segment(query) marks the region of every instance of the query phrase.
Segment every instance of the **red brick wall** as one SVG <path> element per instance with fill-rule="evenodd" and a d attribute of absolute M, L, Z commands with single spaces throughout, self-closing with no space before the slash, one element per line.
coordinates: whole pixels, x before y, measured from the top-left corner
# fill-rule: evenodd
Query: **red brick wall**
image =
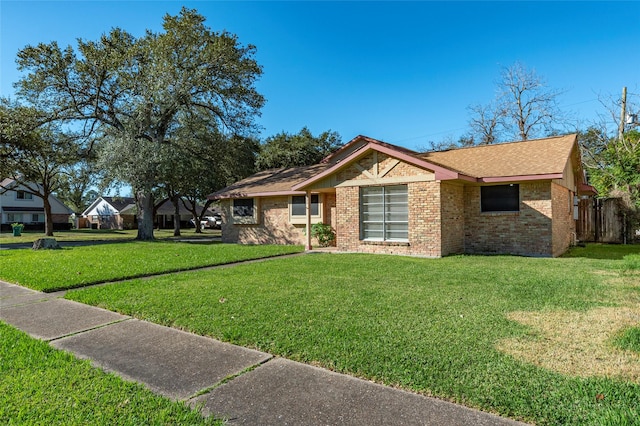
<path fill-rule="evenodd" d="M 249 225 L 235 225 L 231 216 L 232 201 L 228 200 L 220 201 L 221 215 L 223 220 L 222 229 L 222 241 L 226 243 L 253 244 L 289 244 L 302 245 L 306 244 L 305 225 L 301 224 L 292 225 L 289 220 L 289 196 L 261 198 L 258 204 L 260 209 L 258 224 Z M 324 218 L 324 223 L 331 223 L 335 230 L 336 225 L 332 222 L 335 215 L 335 208 L 336 198 L 331 194 L 322 195 Z M 317 240 L 311 242 L 317 245 Z"/>
<path fill-rule="evenodd" d="M 539 183 L 520 183 L 520 212 L 510 212 L 480 213 L 480 187 L 468 186 L 464 187 L 465 201 L 465 252 L 483 254 L 507 253 L 532 256 L 552 256 L 552 230 L 551 219 L 552 215 L 551 188 L 550 181 Z"/>
<path fill-rule="evenodd" d="M 262 198 L 257 204 L 261 210 L 258 223 L 250 225 L 235 225 L 231 216 L 232 201 L 227 200 L 221 201 L 221 215 L 223 216 L 222 237 L 222 242 L 245 244 L 289 244 L 304 245 L 306 240 L 304 233 L 305 225 L 293 225 L 289 223 L 289 196 Z"/>
<path fill-rule="evenodd" d="M 442 223 L 442 256 L 463 253 L 465 248 L 464 242 L 465 236 L 464 196 L 464 186 L 442 182 L 441 187 Z"/>
<path fill-rule="evenodd" d="M 359 187 L 338 187 L 335 194 L 323 194 L 324 223 L 330 223 L 337 233 L 337 247 L 339 251 L 414 255 L 436 257 L 459 253 L 482 254 L 507 253 L 532 256 L 555 256 L 560 254 L 569 246 L 575 227 L 569 207 L 570 193 L 565 187 L 547 182 L 520 183 L 520 211 L 503 213 L 480 213 L 480 187 L 430 181 L 408 183 L 409 209 L 409 243 L 370 242 L 360 241 L 360 220 Z M 289 224 L 288 197 L 271 197 L 260 200 L 261 211 L 259 225 L 233 225 L 233 221 L 229 220 L 231 202 L 227 200 L 221 202 L 223 219 L 222 242 L 236 242 L 246 244 L 305 244 L 304 226 Z M 552 226 L 552 214 L 556 220 Z"/>
<path fill-rule="evenodd" d="M 442 225 L 440 203 L 440 183 L 432 182 L 408 183 L 409 217 L 409 234 L 408 243 L 398 242 L 378 242 L 360 241 L 359 187 L 340 187 L 336 189 L 337 203 L 336 209 L 337 219 L 337 231 L 338 239 L 337 246 L 340 251 L 392 254 L 416 255 L 432 257 L 438 257 L 442 255 L 441 246 L 441 233 Z"/>
<path fill-rule="evenodd" d="M 337 237 L 336 245 L 339 251 L 357 251 L 359 239 L 359 187 L 340 187 L 336 189 L 336 225 Z"/>
<path fill-rule="evenodd" d="M 572 204 L 573 202 L 573 193 L 566 188 L 552 182 L 551 189 L 553 216 L 552 236 L 553 240 L 553 256 L 558 256 L 564 253 L 570 246 L 573 243 L 576 230 L 576 224 L 573 218 Z"/>

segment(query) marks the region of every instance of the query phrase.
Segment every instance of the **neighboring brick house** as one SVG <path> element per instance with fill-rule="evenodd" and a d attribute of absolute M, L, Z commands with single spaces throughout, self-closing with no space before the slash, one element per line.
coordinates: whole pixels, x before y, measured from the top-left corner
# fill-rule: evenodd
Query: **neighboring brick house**
<path fill-rule="evenodd" d="M 482 254 L 504 253 L 531 256 L 559 256 L 575 241 L 575 221 L 578 195 L 594 192 L 585 182 L 576 134 L 564 136 L 427 153 L 419 153 L 363 136 L 357 137 L 319 164 L 307 167 L 263 171 L 208 196 L 221 202 L 223 220 L 222 241 L 249 244 L 302 244 L 310 248 L 312 242 L 305 232 L 307 225 L 319 222 L 331 225 L 335 229 L 337 250 L 347 252 L 385 253 L 439 257 L 457 253 Z"/>

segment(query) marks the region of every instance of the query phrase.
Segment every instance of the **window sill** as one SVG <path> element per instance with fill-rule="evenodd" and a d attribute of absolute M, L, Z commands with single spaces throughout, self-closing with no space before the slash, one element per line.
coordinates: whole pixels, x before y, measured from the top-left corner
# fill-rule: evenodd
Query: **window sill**
<path fill-rule="evenodd" d="M 516 216 L 520 215 L 520 211 L 490 211 L 488 212 L 481 212 L 481 215 L 494 216 Z"/>
<path fill-rule="evenodd" d="M 289 222 L 292 224 L 297 225 L 295 224 L 302 225 L 306 225 L 306 216 L 290 216 Z M 321 216 L 311 216 L 311 223 L 314 224 L 320 222 L 323 220 Z"/>
<path fill-rule="evenodd" d="M 407 241 L 389 241 L 369 240 L 361 240 L 360 242 L 365 245 L 391 246 L 398 246 L 407 247 L 411 244 Z"/>

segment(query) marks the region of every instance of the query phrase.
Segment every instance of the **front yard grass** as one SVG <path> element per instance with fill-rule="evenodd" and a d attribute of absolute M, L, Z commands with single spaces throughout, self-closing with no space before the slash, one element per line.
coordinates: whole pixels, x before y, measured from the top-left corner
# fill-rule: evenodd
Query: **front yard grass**
<path fill-rule="evenodd" d="M 0 424 L 9 425 L 50 425 L 59 424 L 72 425 L 105 424 L 131 425 L 150 424 L 174 425 L 224 424 L 212 418 L 205 418 L 181 402 L 174 402 L 156 395 L 141 385 L 127 382 L 112 374 L 108 374 L 90 365 L 89 361 L 78 360 L 71 354 L 54 349 L 45 342 L 34 339 L 0 321 L 0 418 Z"/>
<path fill-rule="evenodd" d="M 54 237 L 58 242 L 79 241 L 126 241 L 135 239 L 137 235 L 137 230 L 115 230 L 75 229 L 67 231 L 54 231 Z M 220 237 L 221 230 L 205 229 L 199 234 L 195 234 L 195 228 L 181 229 L 181 237 L 173 237 L 174 229 L 164 229 L 154 230 L 154 234 L 155 238 L 160 240 L 187 239 L 194 239 Z M 0 232 L 0 245 L 32 243 L 37 239 L 46 237 L 43 232 L 33 231 L 23 231 L 21 236 L 17 237 L 13 236 L 11 231 L 6 232 Z"/>
<path fill-rule="evenodd" d="M 456 256 L 439 259 L 423 259 L 395 256 L 343 254 L 319 254 L 280 259 L 211 271 L 195 271 L 68 292 L 67 298 L 296 360 L 538 424 L 640 425 L 640 388 L 638 372 L 640 353 L 620 348 L 619 330 L 610 329 L 610 339 L 591 341 L 583 333 L 554 335 L 552 321 L 560 316 L 568 328 L 600 309 L 604 312 L 624 310 L 638 326 L 640 322 L 640 283 L 638 272 L 640 247 L 614 247 L 615 256 L 594 245 L 591 258 L 589 248 L 572 258 L 540 259 L 505 256 Z M 631 360 L 631 370 L 586 371 L 556 367 L 603 352 L 616 352 Z M 540 342 L 548 340 L 547 352 L 536 352 Z M 626 342 L 638 334 L 622 331 Z M 558 356 L 555 365 L 544 358 Z M 525 322 L 533 316 L 538 322 Z"/>
<path fill-rule="evenodd" d="M 170 241 L 140 242 L 129 242 L 66 248 L 59 250 L 44 250 L 34 251 L 29 249 L 9 250 L 0 250 L 0 279 L 37 290 L 48 292 L 140 276 L 218 265 L 241 261 L 304 251 L 301 246 L 248 246 L 229 244 L 178 243 Z"/>

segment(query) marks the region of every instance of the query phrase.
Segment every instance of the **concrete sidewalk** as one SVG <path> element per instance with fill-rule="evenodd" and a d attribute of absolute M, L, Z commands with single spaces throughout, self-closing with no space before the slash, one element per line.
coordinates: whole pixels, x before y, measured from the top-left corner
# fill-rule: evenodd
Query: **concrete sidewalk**
<path fill-rule="evenodd" d="M 128 317 L 112 312 L 59 298 L 63 293 L 45 294 L 0 281 L 0 320 L 26 332 L 36 338 L 48 341 L 54 347 L 72 352 L 78 357 L 91 360 L 94 365 L 117 374 L 126 379 L 142 383 L 156 393 L 200 407 L 205 415 L 213 415 L 227 419 L 230 424 L 277 425 L 517 425 L 521 423 L 443 401 L 406 392 L 281 358 L 275 358 L 268 354 Z"/>

